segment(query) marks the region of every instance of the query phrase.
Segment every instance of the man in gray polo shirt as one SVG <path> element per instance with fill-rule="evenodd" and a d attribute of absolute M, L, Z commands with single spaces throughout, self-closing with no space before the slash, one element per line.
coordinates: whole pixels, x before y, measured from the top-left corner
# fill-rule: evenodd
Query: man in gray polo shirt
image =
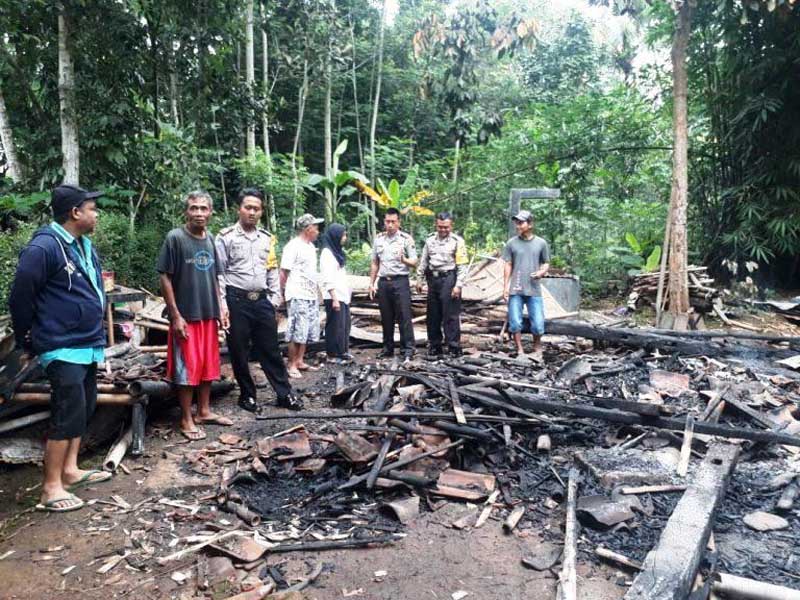
<path fill-rule="evenodd" d="M 508 241 L 503 250 L 502 257 L 505 262 L 504 273 L 504 298 L 508 303 L 508 313 L 509 331 L 515 340 L 518 356 L 525 356 L 521 339 L 523 307 L 527 307 L 528 315 L 534 340 L 534 357 L 540 360 L 542 355 L 541 338 L 544 332 L 544 316 L 541 286 L 541 278 L 545 276 L 549 270 L 550 254 L 547 242 L 534 234 L 532 214 L 528 211 L 522 210 L 513 217 L 518 235 Z"/>

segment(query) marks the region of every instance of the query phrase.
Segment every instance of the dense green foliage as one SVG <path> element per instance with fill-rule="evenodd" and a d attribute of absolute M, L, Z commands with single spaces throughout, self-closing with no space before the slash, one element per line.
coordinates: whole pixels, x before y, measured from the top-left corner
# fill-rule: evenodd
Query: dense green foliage
<path fill-rule="evenodd" d="M 255 3 L 255 84 L 245 83 L 245 0 L 71 0 L 63 2 L 73 27 L 70 47 L 75 65 L 82 185 L 107 190 L 97 242 L 106 263 L 125 283 L 155 288 L 154 261 L 163 233 L 180 222 L 180 197 L 193 188 L 208 188 L 216 200 L 214 230 L 234 220 L 233 200 L 242 186 L 257 185 L 269 194 L 264 221 L 285 242 L 292 232 L 291 221 L 304 211 L 331 213 L 351 229 L 351 266 L 365 270 L 371 220 L 381 217 L 373 202 L 355 191 L 337 172 L 365 175 L 373 187 L 415 174 L 413 189 L 433 192 L 423 202 L 433 210 L 452 209 L 474 255 L 495 252 L 507 237 L 506 209 L 510 187 L 558 187 L 563 192 L 559 200 L 525 201 L 536 217 L 538 231 L 552 243 L 555 264 L 579 274 L 591 291 L 620 289 L 630 270 L 649 268 L 662 241 L 671 170 L 671 93 L 667 51 L 675 17 L 669 2 L 625 3 L 623 18 L 598 8 L 569 12 L 549 1 L 401 0 L 386 22 L 380 62 L 381 0 L 263 0 Z M 800 45 L 800 9 L 781 3 L 699 2 L 690 49 L 690 259 L 718 266 L 725 260 L 757 260 L 778 284 L 800 275 L 800 85 L 796 74 Z M 19 248 L 37 224 L 46 221 L 47 190 L 62 179 L 59 114 L 57 16 L 50 2 L 0 0 L 0 87 L 24 176 L 18 184 L 0 178 L 0 290 L 7 290 Z M 432 228 L 431 218 L 414 214 L 405 224 L 419 239 Z M 326 123 L 332 150 L 346 141 L 334 172 L 326 173 Z M 259 150 L 246 157 L 245 130 L 253 124 Z M 374 163 L 369 141 L 375 117 Z"/>

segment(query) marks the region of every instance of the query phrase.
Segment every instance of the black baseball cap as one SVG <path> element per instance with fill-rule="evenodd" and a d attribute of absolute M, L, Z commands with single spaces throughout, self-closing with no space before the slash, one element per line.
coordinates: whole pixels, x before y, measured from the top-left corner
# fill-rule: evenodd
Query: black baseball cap
<path fill-rule="evenodd" d="M 52 211 L 55 216 L 62 215 L 83 204 L 85 201 L 95 199 L 105 194 L 99 191 L 88 191 L 76 186 L 66 184 L 62 184 L 51 191 L 51 207 Z"/>

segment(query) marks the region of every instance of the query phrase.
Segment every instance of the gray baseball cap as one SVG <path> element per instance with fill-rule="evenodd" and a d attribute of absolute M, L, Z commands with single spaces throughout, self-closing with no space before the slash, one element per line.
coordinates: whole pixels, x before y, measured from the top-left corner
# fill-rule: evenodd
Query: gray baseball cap
<path fill-rule="evenodd" d="M 306 213 L 299 217 L 296 222 L 296 226 L 298 230 L 303 230 L 311 225 L 323 223 L 325 219 L 314 217 L 311 213 Z"/>
<path fill-rule="evenodd" d="M 526 210 L 520 210 L 516 215 L 511 218 L 515 221 L 526 222 L 532 222 L 533 218 L 532 214 Z"/>

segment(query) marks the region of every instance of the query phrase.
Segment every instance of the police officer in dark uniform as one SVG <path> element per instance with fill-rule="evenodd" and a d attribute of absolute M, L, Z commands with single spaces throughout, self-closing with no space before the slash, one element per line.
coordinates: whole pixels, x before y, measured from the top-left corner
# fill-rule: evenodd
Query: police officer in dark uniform
<path fill-rule="evenodd" d="M 238 197 L 238 223 L 220 231 L 216 238 L 217 263 L 220 289 L 230 314 L 230 328 L 227 334 L 227 341 L 233 369 L 240 391 L 239 407 L 252 412 L 262 412 L 257 400 L 256 387 L 249 368 L 249 355 L 252 344 L 263 370 L 276 393 L 278 406 L 295 410 L 302 409 L 302 403 L 293 393 L 279 346 L 275 308 L 280 302 L 279 270 L 275 249 L 278 238 L 258 226 L 263 210 L 264 195 L 260 190 L 249 188 L 241 191 Z"/>
<path fill-rule="evenodd" d="M 468 259 L 465 241 L 461 237 L 452 232 L 452 215 L 448 212 L 439 212 L 436 217 L 436 232 L 427 237 L 422 253 L 418 270 L 417 291 L 422 292 L 423 278 L 427 281 L 428 291 L 427 297 L 426 318 L 429 348 L 428 356 L 432 358 L 443 355 L 442 343 L 444 339 L 449 353 L 454 356 L 461 356 L 460 335 L 461 293 L 467 274 Z"/>
<path fill-rule="evenodd" d="M 374 241 L 370 271 L 370 298 L 374 299 L 377 293 L 382 324 L 383 344 L 383 351 L 380 356 L 386 358 L 394 356 L 394 323 L 398 322 L 403 355 L 406 360 L 413 358 L 415 346 L 411 306 L 411 294 L 409 278 L 410 271 L 417 266 L 417 255 L 413 237 L 400 230 L 400 212 L 394 208 L 389 208 L 386 212 L 384 220 L 385 231 L 377 235 Z"/>

